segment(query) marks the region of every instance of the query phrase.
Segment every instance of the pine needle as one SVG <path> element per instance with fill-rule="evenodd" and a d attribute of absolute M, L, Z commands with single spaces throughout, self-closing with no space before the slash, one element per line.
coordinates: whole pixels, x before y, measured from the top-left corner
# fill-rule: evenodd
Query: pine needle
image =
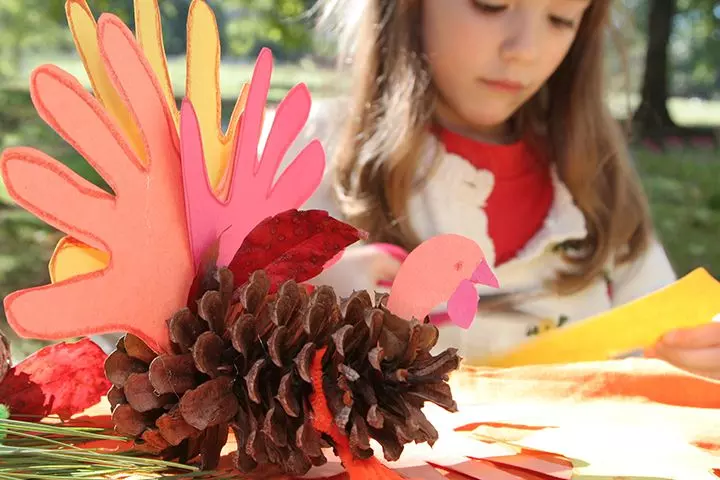
<path fill-rule="evenodd" d="M 76 427 L 61 424 L 55 425 L 6 419 L 0 413 L 0 480 L 106 480 L 132 474 L 134 480 L 140 480 L 161 478 L 166 479 L 212 478 L 218 480 L 224 477 L 208 472 L 199 472 L 196 467 L 145 457 L 139 452 L 130 450 L 122 452 L 108 450 L 83 448 L 78 446 L 88 442 L 97 441 L 126 442 L 127 439 L 116 435 L 111 431 L 100 428 Z"/>

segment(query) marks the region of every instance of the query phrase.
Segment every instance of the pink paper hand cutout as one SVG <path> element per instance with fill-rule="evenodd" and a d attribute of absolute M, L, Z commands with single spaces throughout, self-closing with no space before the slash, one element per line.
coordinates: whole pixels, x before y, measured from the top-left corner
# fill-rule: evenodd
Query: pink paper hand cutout
<path fill-rule="evenodd" d="M 9 192 L 19 204 L 45 221 L 87 245 L 110 253 L 109 265 L 104 269 L 55 283 L 13 293 L 5 299 L 5 308 L 10 325 L 22 336 L 52 340 L 118 331 L 134 333 L 158 351 L 170 350 L 166 322 L 177 309 L 183 306 L 193 275 L 193 263 L 188 241 L 183 199 L 178 141 L 172 118 L 156 78 L 128 29 L 116 16 L 102 15 L 98 26 L 101 55 L 115 87 L 138 125 L 147 154 L 147 165 L 143 164 L 100 103 L 69 74 L 53 66 L 42 66 L 33 73 L 31 91 L 33 101 L 42 118 L 82 155 L 103 176 L 116 194 L 111 195 L 93 186 L 56 160 L 34 149 L 13 147 L 3 154 L 0 165 Z"/>
<path fill-rule="evenodd" d="M 478 294 L 473 284 L 477 283 L 497 288 L 498 283 L 488 264 L 480 247 L 474 242 L 460 235 L 448 234 L 434 237 L 424 242 L 409 254 L 395 278 L 387 305 L 390 311 L 401 317 L 422 319 L 429 315 L 432 309 L 444 302 L 448 302 L 448 315 L 453 323 L 463 328 L 469 328 L 477 311 Z"/>
<path fill-rule="evenodd" d="M 241 118 L 233 156 L 229 168 L 229 185 L 227 199 L 218 199 L 209 183 L 203 155 L 202 141 L 196 113 L 189 99 L 183 102 L 180 115 L 181 149 L 188 226 L 190 233 L 190 241 L 196 268 L 204 251 L 222 234 L 218 265 L 228 265 L 249 232 L 264 219 L 287 210 L 298 208 L 308 200 L 321 181 L 325 165 L 324 151 L 317 139 L 310 142 L 286 169 L 277 181 L 273 183 L 285 155 L 307 121 L 311 104 L 310 95 L 305 85 L 298 85 L 292 89 L 278 107 L 262 156 L 258 163 L 258 149 L 272 68 L 272 53 L 264 48 L 259 55 L 249 88 L 246 106 Z"/>

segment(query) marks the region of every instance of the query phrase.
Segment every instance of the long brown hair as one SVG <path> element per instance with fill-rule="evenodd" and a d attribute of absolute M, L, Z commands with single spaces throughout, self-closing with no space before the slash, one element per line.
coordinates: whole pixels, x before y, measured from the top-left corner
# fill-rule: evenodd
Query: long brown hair
<path fill-rule="evenodd" d="M 418 177 L 419 162 L 426 148 L 427 128 L 432 118 L 437 94 L 431 80 L 421 38 L 422 0 L 364 0 L 365 7 L 356 30 L 352 64 L 353 92 L 348 119 L 337 140 L 331 164 L 334 171 L 337 197 L 347 221 L 369 232 L 371 241 L 392 242 L 412 250 L 419 242 L 407 219 L 408 201 Z M 565 255 L 576 267 L 573 272 L 560 274 L 553 282 L 557 292 L 569 293 L 580 290 L 589 284 L 603 271 L 609 260 L 624 262 L 634 259 L 647 247 L 651 226 L 646 199 L 630 161 L 623 133 L 604 103 L 603 66 L 605 31 L 609 18 L 611 0 L 594 0 L 586 12 L 575 40 L 567 56 L 540 93 L 521 108 L 515 119 L 525 140 L 544 148 L 586 219 L 588 237 L 575 246 L 573 256 Z"/>

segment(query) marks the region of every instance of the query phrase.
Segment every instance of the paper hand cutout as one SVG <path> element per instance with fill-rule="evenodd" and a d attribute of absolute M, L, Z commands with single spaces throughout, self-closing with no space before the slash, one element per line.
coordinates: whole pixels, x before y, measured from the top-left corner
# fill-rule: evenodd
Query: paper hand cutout
<path fill-rule="evenodd" d="M 221 111 L 219 79 L 220 45 L 217 23 L 209 5 L 204 0 L 193 0 L 189 9 L 187 24 L 187 39 L 186 94 L 197 110 L 210 183 L 215 191 L 226 192 L 227 184 L 223 180 L 226 172 L 240 115 L 245 103 L 247 89 L 243 88 L 234 109 L 227 131 L 221 131 Z M 78 51 L 82 59 L 95 95 L 129 140 L 132 147 L 143 163 L 148 164 L 142 140 L 132 115 L 112 83 L 103 63 L 100 50 L 95 19 L 85 0 L 66 0 L 66 15 Z M 152 71 L 158 79 L 164 101 L 171 114 L 176 128 L 179 124 L 179 117 L 163 44 L 161 21 L 157 0 L 135 0 L 134 4 L 136 36 L 140 49 L 144 52 Z M 50 263 L 51 278 L 55 282 L 99 270 L 108 266 L 107 254 L 66 236 L 59 244 Z"/>
<path fill-rule="evenodd" d="M 272 69 L 272 53 L 264 48 L 259 55 L 250 85 L 246 108 L 243 114 L 228 178 L 229 192 L 226 200 L 219 199 L 209 183 L 197 115 L 190 101 L 184 100 L 181 111 L 181 150 L 188 222 L 192 249 L 196 268 L 203 253 L 222 234 L 218 264 L 227 266 L 249 232 L 264 219 L 284 211 L 300 207 L 320 185 L 325 165 L 324 151 L 317 139 L 308 144 L 273 185 L 274 180 L 285 154 L 307 121 L 311 104 L 310 96 L 306 87 L 301 84 L 293 88 L 279 106 L 260 161 L 257 161 L 258 146 L 263 125 L 263 116 L 268 94 Z"/>
<path fill-rule="evenodd" d="M 184 303 L 193 275 L 193 262 L 188 244 L 177 137 L 172 117 L 156 79 L 127 27 L 115 16 L 103 16 L 98 27 L 101 57 L 117 91 L 137 124 L 147 158 L 147 165 L 133 152 L 128 142 L 102 107 L 72 76 L 53 66 L 40 67 L 33 73 L 31 91 L 34 104 L 42 118 L 79 152 L 103 176 L 115 193 L 114 197 L 84 181 L 61 163 L 34 149 L 18 148 L 6 150 L 0 165 L 9 192 L 18 203 L 48 223 L 85 244 L 110 254 L 110 261 L 105 269 L 76 277 L 54 284 L 13 293 L 5 299 L 5 308 L 10 325 L 22 336 L 46 339 L 58 339 L 116 331 L 132 332 L 158 351 L 170 349 L 165 321 Z"/>
<path fill-rule="evenodd" d="M 477 310 L 478 294 L 473 284 L 480 284 L 497 288 L 498 282 L 486 261 L 483 252 L 476 243 L 460 235 L 447 234 L 434 237 L 424 242 L 409 254 L 395 278 L 388 302 L 387 308 L 399 317 L 421 319 L 430 314 L 431 310 L 443 302 L 448 301 L 448 314 L 453 323 L 467 329 L 471 324 Z"/>

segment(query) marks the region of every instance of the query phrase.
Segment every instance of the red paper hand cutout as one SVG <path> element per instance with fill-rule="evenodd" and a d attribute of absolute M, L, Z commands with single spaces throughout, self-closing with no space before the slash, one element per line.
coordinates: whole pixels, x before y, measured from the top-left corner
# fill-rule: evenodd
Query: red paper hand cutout
<path fill-rule="evenodd" d="M 177 135 L 159 83 L 126 26 L 114 16 L 102 15 L 98 26 L 101 55 L 115 87 L 137 123 L 148 158 L 147 167 L 133 152 L 128 142 L 98 102 L 70 75 L 53 66 L 42 66 L 33 73 L 31 91 L 34 104 L 42 118 L 79 152 L 103 177 L 115 192 L 114 196 L 96 188 L 54 159 L 34 149 L 16 148 L 5 151 L 0 164 L 9 193 L 21 205 L 45 221 L 87 245 L 108 252 L 111 258 L 107 268 L 54 284 L 13 293 L 4 300 L 7 316 L 13 328 L 22 336 L 49 339 L 57 339 L 117 331 L 132 332 L 157 350 L 169 350 L 166 321 L 184 303 L 193 275 L 193 265 L 187 238 Z"/>
<path fill-rule="evenodd" d="M 209 183 L 200 130 L 196 114 L 189 100 L 184 100 L 181 111 L 181 127 L 183 174 L 188 222 L 195 265 L 198 266 L 202 253 L 222 234 L 218 264 L 227 266 L 248 233 L 263 220 L 284 211 L 300 207 L 317 188 L 322 178 L 325 162 L 323 149 L 317 140 L 310 142 L 278 179 L 274 182 L 284 156 L 306 123 L 311 105 L 311 99 L 306 86 L 301 84 L 292 89 L 279 106 L 261 158 L 258 163 L 258 149 L 272 68 L 272 54 L 265 48 L 259 55 L 250 85 L 246 107 L 242 115 L 234 152 L 228 174 L 229 188 L 227 200 L 218 199 Z"/>

